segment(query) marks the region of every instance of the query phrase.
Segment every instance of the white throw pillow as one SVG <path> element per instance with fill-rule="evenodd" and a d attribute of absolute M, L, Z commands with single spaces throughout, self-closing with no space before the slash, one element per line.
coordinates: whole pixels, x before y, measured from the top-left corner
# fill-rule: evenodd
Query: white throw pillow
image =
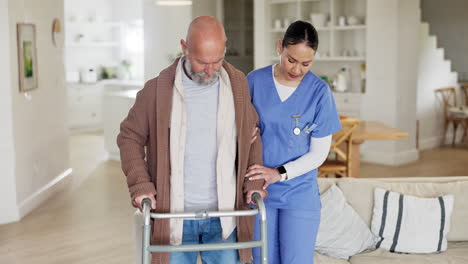
<path fill-rule="evenodd" d="M 447 240 L 446 236 L 449 231 L 451 215 L 453 210 L 454 196 L 448 195 L 432 198 L 422 198 L 389 191 L 379 188 L 375 188 L 374 193 L 374 207 L 371 228 L 373 233 L 379 237 L 376 247 L 386 249 L 392 252 L 411 253 L 431 253 L 445 251 L 447 248 Z"/>
<path fill-rule="evenodd" d="M 316 251 L 323 254 L 342 259 L 346 259 L 369 248 L 373 248 L 378 238 L 374 236 L 367 225 L 347 202 L 345 197 L 340 189 L 334 183 L 325 193 L 321 194 L 321 202 L 322 204 L 320 224 L 316 244 Z"/>

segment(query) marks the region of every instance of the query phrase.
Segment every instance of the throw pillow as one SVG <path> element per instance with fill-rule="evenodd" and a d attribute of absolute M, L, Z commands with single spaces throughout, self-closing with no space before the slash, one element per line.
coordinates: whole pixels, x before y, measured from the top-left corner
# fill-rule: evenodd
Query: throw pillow
<path fill-rule="evenodd" d="M 316 251 L 322 254 L 342 259 L 346 259 L 369 248 L 373 248 L 377 240 L 365 223 L 347 202 L 345 197 L 340 189 L 334 184 L 326 192 L 321 195 L 321 201 L 322 205 L 321 214 L 321 219 L 316 244 Z"/>
<path fill-rule="evenodd" d="M 371 228 L 373 233 L 380 238 L 375 247 L 387 249 L 391 252 L 412 253 L 429 253 L 445 251 L 447 248 L 447 240 L 446 236 L 450 228 L 450 221 L 453 208 L 454 199 L 453 195 L 448 195 L 432 198 L 421 198 L 390 191 L 379 188 L 374 189 L 374 207 Z"/>

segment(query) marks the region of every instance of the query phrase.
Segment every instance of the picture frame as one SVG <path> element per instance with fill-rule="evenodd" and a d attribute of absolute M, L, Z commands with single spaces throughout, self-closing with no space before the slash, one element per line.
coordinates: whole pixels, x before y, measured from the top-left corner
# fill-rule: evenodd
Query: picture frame
<path fill-rule="evenodd" d="M 19 72 L 18 70 L 19 80 L 19 91 L 24 93 L 38 88 L 38 74 L 37 61 L 36 38 L 36 28 L 34 24 L 26 23 L 17 23 L 17 40 L 18 60 Z"/>

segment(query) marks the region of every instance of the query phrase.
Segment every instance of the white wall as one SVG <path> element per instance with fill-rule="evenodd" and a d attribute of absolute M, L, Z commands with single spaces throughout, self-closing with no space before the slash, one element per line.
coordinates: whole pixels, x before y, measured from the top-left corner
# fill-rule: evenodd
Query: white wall
<path fill-rule="evenodd" d="M 436 99 L 434 91 L 440 88 L 457 86 L 457 73 L 451 71 L 451 62 L 445 59 L 443 48 L 437 48 L 438 37 L 429 35 L 430 27 L 427 23 L 422 23 L 420 36 L 421 34 L 418 89 L 417 114 L 420 126 L 419 133 L 419 146 L 421 150 L 436 147 L 440 145 L 442 141 L 444 118 L 443 106 L 441 100 Z M 447 139 L 450 139 L 453 134 L 451 126 L 447 134 Z M 460 130 L 457 136 L 461 136 L 463 132 Z"/>
<path fill-rule="evenodd" d="M 10 36 L 10 30 L 8 18 L 8 0 L 0 0 L 0 80 L 2 80 L 0 92 L 0 121 L 1 125 L 0 134 L 0 171 L 3 173 L 0 181 L 0 223 L 14 221 L 19 219 L 19 211 L 17 206 L 16 191 L 15 168 L 15 158 L 12 115 L 12 107 L 11 86 L 12 78 L 9 67 L 10 61 L 10 44 L 9 40 Z"/>
<path fill-rule="evenodd" d="M 420 5 L 420 0 L 399 0 L 399 20 L 398 26 L 399 32 L 398 41 L 399 59 L 398 64 L 395 65 L 397 69 L 398 85 L 397 84 L 398 94 L 396 102 L 397 115 L 398 119 L 395 126 L 409 133 L 409 139 L 402 141 L 395 141 L 398 155 L 394 163 L 400 164 L 413 161 L 419 158 L 419 154 L 416 148 L 416 131 L 417 109 L 417 88 L 418 74 L 420 39 L 420 26 L 421 22 Z"/>
<path fill-rule="evenodd" d="M 466 52 L 468 45 L 468 21 L 467 17 L 468 1 L 464 0 L 452 0 L 448 1 L 434 0 L 422 0 L 421 3 L 422 15 L 423 21 L 430 23 L 430 34 L 438 37 L 438 45 L 446 50 L 446 59 L 450 59 L 454 70 L 460 72 L 460 79 L 468 80 L 468 53 Z"/>
<path fill-rule="evenodd" d="M 10 83 L 6 86 L 2 77 L 1 83 L 10 89 L 8 98 L 11 102 L 13 143 L 14 147 L 14 159 L 9 160 L 14 167 L 14 174 L 7 179 L 2 175 L 1 186 L 5 182 L 11 184 L 12 180 L 16 182 L 16 205 L 20 216 L 24 215 L 50 196 L 57 190 L 54 184 L 69 175 L 68 146 L 68 133 L 65 125 L 66 113 L 66 99 L 64 81 L 63 33 L 58 35 L 57 47 L 53 46 L 51 38 L 51 27 L 53 19 L 57 18 L 63 22 L 64 15 L 63 0 L 9 0 L 9 35 L 8 39 L 10 48 L 9 53 Z M 18 69 L 17 56 L 16 25 L 20 22 L 34 23 L 36 27 L 36 42 L 38 61 L 38 88 L 27 95 L 18 92 Z M 14 198 L 5 196 L 12 194 L 0 192 L 0 200 L 14 200 Z M 18 219 L 2 219 L 3 222 L 13 221 Z"/>
<path fill-rule="evenodd" d="M 114 20 L 123 21 L 132 21 L 143 18 L 143 0 L 112 0 L 112 16 Z"/>
<path fill-rule="evenodd" d="M 408 132 L 409 136 L 408 140 L 369 141 L 363 146 L 362 159 L 366 161 L 394 165 L 402 164 L 418 159 L 418 152 L 415 147 L 416 121 L 416 104 L 418 64 L 419 32 L 420 19 L 419 12 L 419 0 L 368 0 L 367 21 L 368 28 L 367 33 L 367 85 L 366 94 L 363 95 L 361 112 L 363 120 L 371 120 L 380 121 L 404 131 Z"/>
<path fill-rule="evenodd" d="M 160 71 L 167 67 L 172 63 L 175 56 L 180 52 L 182 52 L 180 44 L 180 39 L 185 39 L 188 27 L 192 19 L 192 10 L 191 6 L 159 6 L 154 4 L 155 0 L 143 0 L 143 7 L 144 10 L 143 15 L 145 23 L 145 80 L 156 77 Z"/>

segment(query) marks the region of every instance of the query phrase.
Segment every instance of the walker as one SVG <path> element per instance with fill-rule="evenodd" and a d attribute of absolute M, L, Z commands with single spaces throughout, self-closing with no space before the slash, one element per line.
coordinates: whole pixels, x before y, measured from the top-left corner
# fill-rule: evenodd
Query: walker
<path fill-rule="evenodd" d="M 142 201 L 143 215 L 144 222 L 143 229 L 142 264 L 150 264 L 151 254 L 153 252 L 182 252 L 205 251 L 217 250 L 236 249 L 244 249 L 248 248 L 261 247 L 261 264 L 267 264 L 267 244 L 266 211 L 264 203 L 259 193 L 253 193 L 252 199 L 257 205 L 257 209 L 237 211 L 203 211 L 191 213 L 167 213 L 163 214 L 155 213 L 150 213 L 151 204 L 151 200 L 147 198 Z M 252 216 L 258 214 L 260 215 L 260 230 L 261 240 L 244 242 L 230 243 L 220 243 L 189 245 L 150 245 L 150 235 L 151 227 L 150 222 L 151 218 L 156 219 L 181 218 L 192 218 L 203 219 L 213 217 Z"/>

